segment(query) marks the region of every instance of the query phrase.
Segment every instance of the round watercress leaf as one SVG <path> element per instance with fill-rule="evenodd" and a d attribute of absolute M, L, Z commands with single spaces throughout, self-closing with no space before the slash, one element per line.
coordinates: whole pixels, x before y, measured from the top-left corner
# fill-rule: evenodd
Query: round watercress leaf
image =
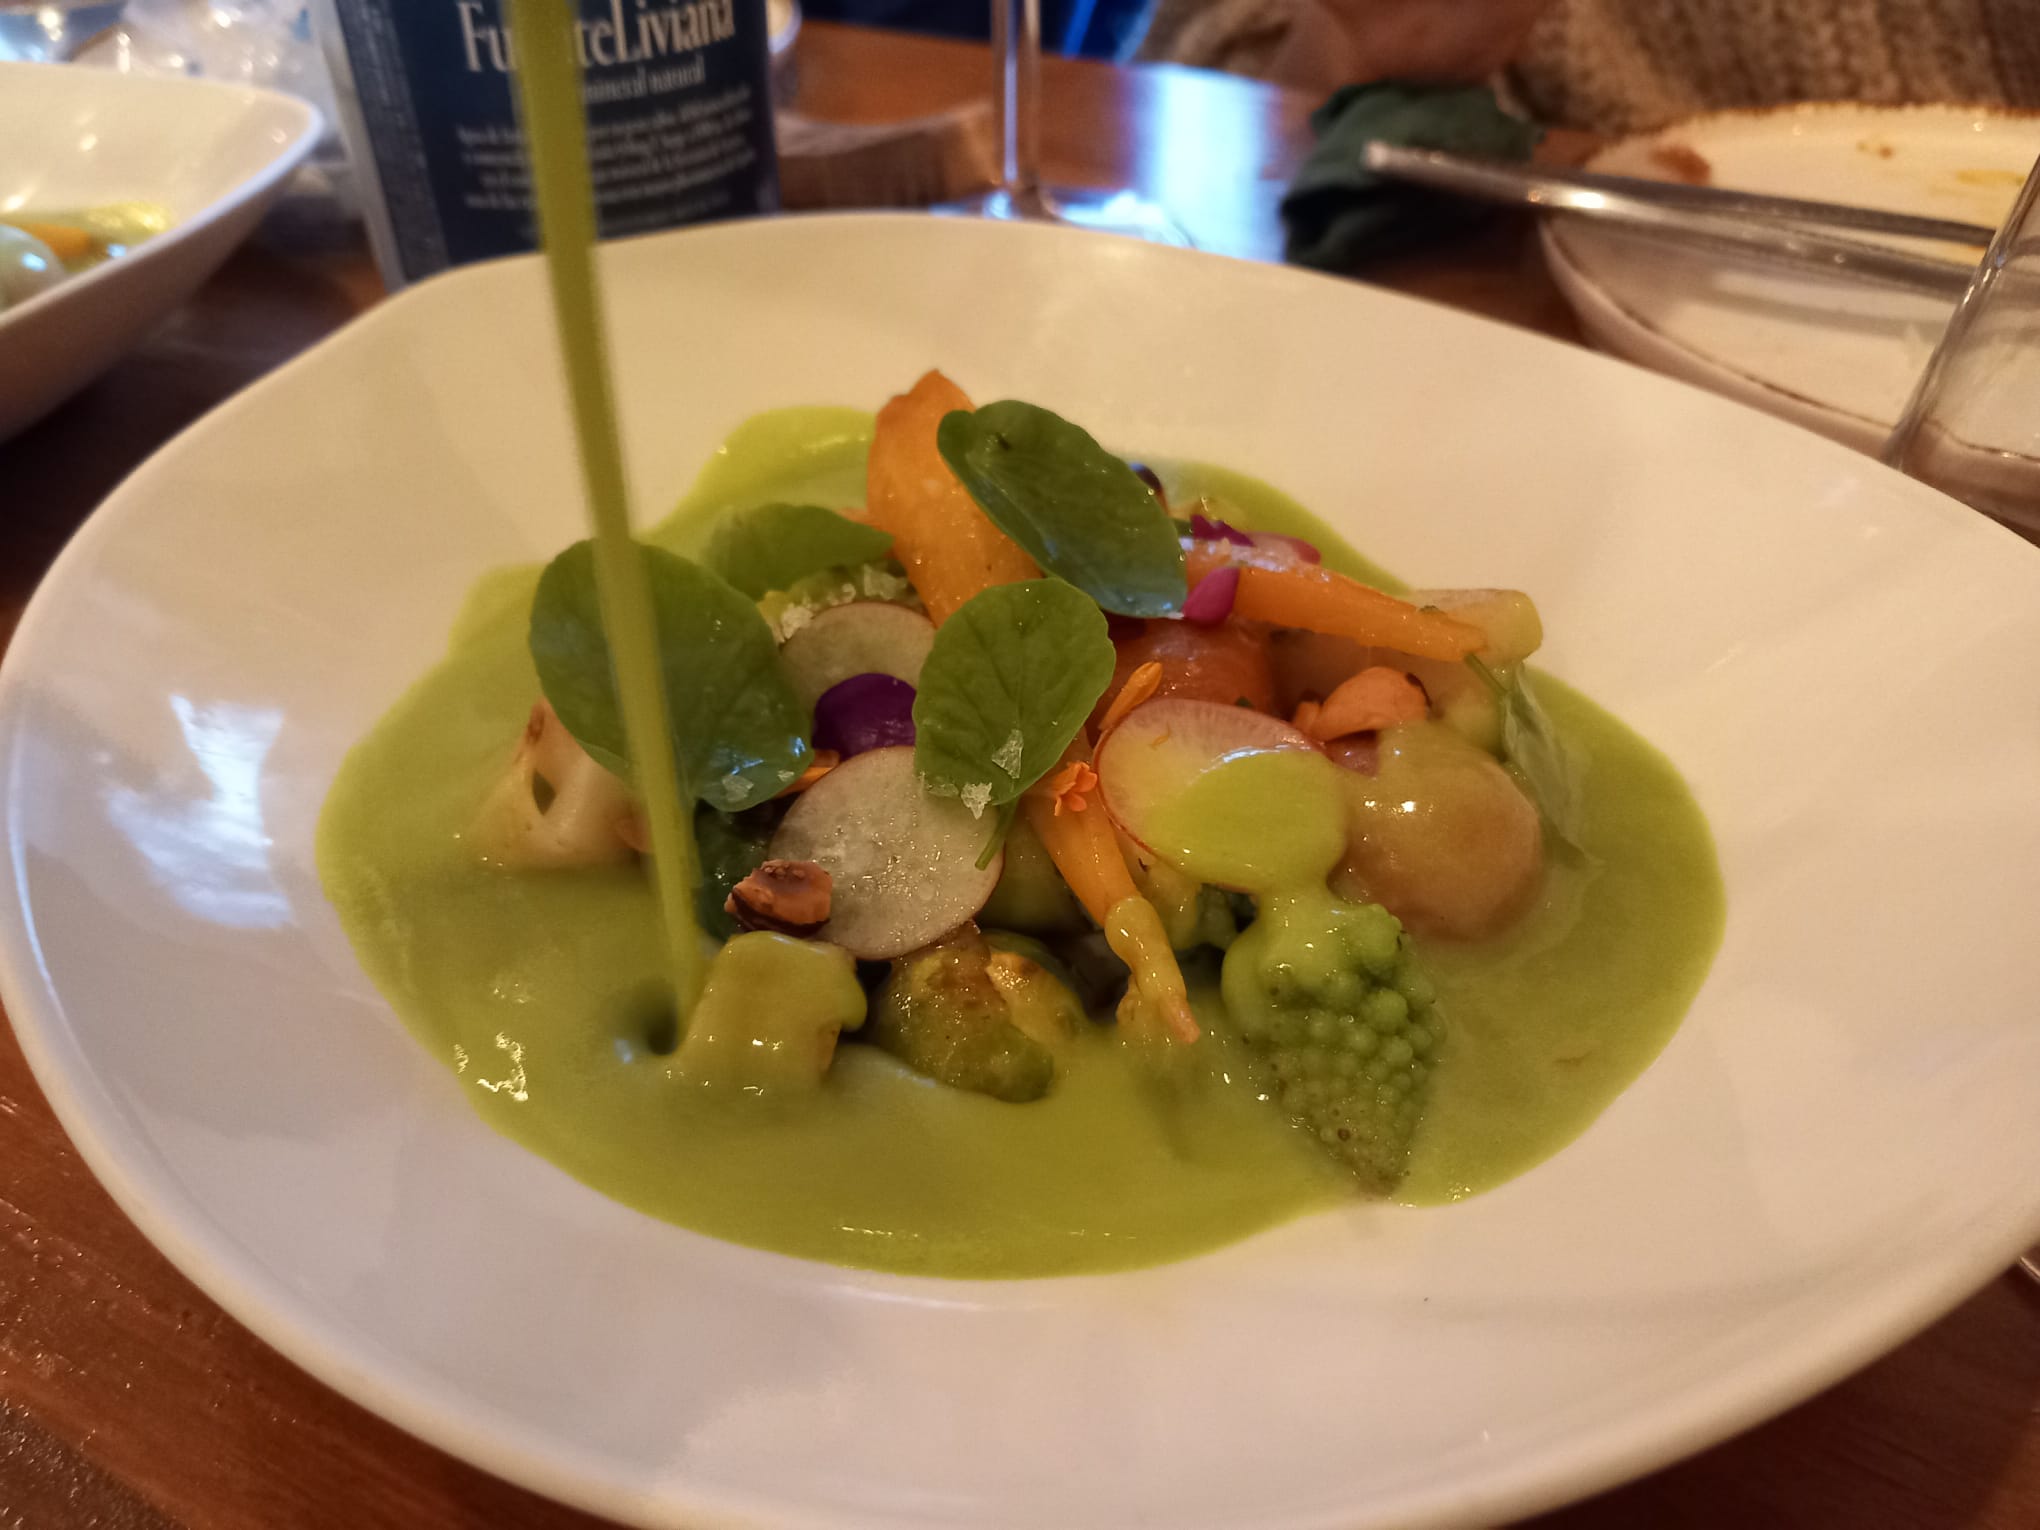
<path fill-rule="evenodd" d="M 801 578 L 831 567 L 876 561 L 888 555 L 892 540 L 889 533 L 852 520 L 832 510 L 816 506 L 774 503 L 726 513 L 715 524 L 705 553 L 708 565 L 738 590 L 756 601 L 772 591 L 789 589 Z"/>
<path fill-rule="evenodd" d="M 930 789 L 959 796 L 975 813 L 1012 801 L 1057 763 L 1112 679 L 1116 655 L 1102 614 L 1091 598 L 1057 578 L 988 587 L 955 611 L 939 628 L 922 669 L 913 710 L 917 769 Z"/>
<path fill-rule="evenodd" d="M 940 454 L 986 515 L 1045 569 L 1074 585 L 1107 611 L 1135 617 L 1159 617 L 1179 612 L 1187 593 L 1183 553 L 1176 529 L 1162 504 L 1124 461 L 1106 450 L 1082 428 L 1037 405 L 1009 400 L 946 415 L 937 431 Z"/>
<path fill-rule="evenodd" d="M 1501 675 L 1475 655 L 1464 661 L 1492 691 L 1500 705 L 1503 758 L 1538 811 L 1548 831 L 1576 854 L 1580 850 L 1580 761 L 1553 725 L 1535 693 L 1527 666 L 1516 666 Z"/>
<path fill-rule="evenodd" d="M 640 546 L 653 603 L 673 743 L 683 792 L 718 809 L 732 813 L 772 798 L 807 768 L 810 717 L 781 670 L 774 636 L 753 602 L 715 573 L 663 549 Z M 629 778 L 628 751 L 596 587 L 592 542 L 582 541 L 566 549 L 543 571 L 532 607 L 528 644 L 546 697 L 574 737 L 599 763 Z"/>

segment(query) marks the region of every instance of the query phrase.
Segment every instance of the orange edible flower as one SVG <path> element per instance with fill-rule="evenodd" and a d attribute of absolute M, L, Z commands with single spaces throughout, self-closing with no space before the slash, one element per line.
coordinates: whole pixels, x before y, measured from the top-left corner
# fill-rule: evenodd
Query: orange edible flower
<path fill-rule="evenodd" d="M 1312 725 L 1297 724 L 1303 731 L 1325 741 L 1367 731 L 1388 728 L 1426 716 L 1429 701 L 1423 687 L 1413 676 L 1388 666 L 1372 666 L 1346 679 L 1326 697 Z"/>
<path fill-rule="evenodd" d="M 1159 687 L 1163 672 L 1160 662 L 1150 661 L 1140 665 L 1129 676 L 1108 708 L 1101 722 L 1099 732 L 1101 736 L 1116 726 L 1132 710 L 1151 698 Z"/>
<path fill-rule="evenodd" d="M 1060 817 L 1066 808 L 1073 813 L 1085 812 L 1088 806 L 1087 795 L 1096 790 L 1098 783 L 1097 772 L 1087 762 L 1076 760 L 1065 765 L 1051 781 L 1049 791 L 1053 806 L 1053 816 Z"/>

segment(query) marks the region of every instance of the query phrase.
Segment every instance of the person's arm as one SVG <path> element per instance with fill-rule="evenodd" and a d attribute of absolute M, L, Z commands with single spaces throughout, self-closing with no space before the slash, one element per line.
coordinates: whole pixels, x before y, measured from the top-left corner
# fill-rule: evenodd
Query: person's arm
<path fill-rule="evenodd" d="M 1345 43 L 1344 78 L 1347 83 L 1397 78 L 1459 83 L 1481 81 L 1501 70 L 1512 58 L 1535 21 L 1555 0 L 1316 0 L 1331 16 Z"/>
<path fill-rule="evenodd" d="M 1302 88 L 1326 92 L 1341 85 L 1387 79 L 1478 81 L 1496 72 L 1510 60 L 1535 21 L 1556 0 L 1158 0 L 1135 57 L 1228 70 Z"/>

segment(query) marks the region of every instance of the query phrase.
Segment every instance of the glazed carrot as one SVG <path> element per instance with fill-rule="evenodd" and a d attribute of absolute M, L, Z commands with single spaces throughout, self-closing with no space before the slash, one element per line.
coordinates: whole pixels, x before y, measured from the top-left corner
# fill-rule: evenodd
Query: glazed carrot
<path fill-rule="evenodd" d="M 880 411 L 868 460 L 866 516 L 871 524 L 893 535 L 893 549 L 936 625 L 973 596 L 988 586 L 1039 577 L 1039 570 L 1029 556 L 986 517 L 943 460 L 937 446 L 937 429 L 948 412 L 973 408 L 969 396 L 938 371 L 931 371 Z"/>
<path fill-rule="evenodd" d="M 1428 658 L 1456 660 L 1481 648 L 1486 640 L 1481 628 L 1436 611 L 1428 611 L 1318 565 L 1283 561 L 1223 542 L 1193 543 L 1186 559 L 1188 579 L 1193 587 L 1202 576 L 1230 562 L 1242 565 L 1232 613 L 1237 618 L 1350 638 L 1361 643 Z"/>
<path fill-rule="evenodd" d="M 1110 819 L 1094 801 L 1080 811 L 1057 813 L 1055 798 L 1045 793 L 1030 792 L 1022 800 L 1029 824 L 1045 845 L 1060 874 L 1089 914 L 1103 928 L 1114 904 L 1139 894 L 1122 855 Z"/>
<path fill-rule="evenodd" d="M 1309 726 L 1299 720 L 1297 727 L 1324 742 L 1357 733 L 1391 727 L 1426 716 L 1429 701 L 1423 688 L 1411 675 L 1389 666 L 1372 666 L 1349 677 L 1327 696 Z"/>
<path fill-rule="evenodd" d="M 1081 811 L 1057 813 L 1054 795 L 1036 790 L 1022 797 L 1023 811 L 1068 886 L 1106 934 L 1109 946 L 1131 970 L 1130 987 L 1120 1006 L 1120 1020 L 1131 1029 L 1145 1029 L 1157 1018 L 1175 1040 L 1194 1042 L 1200 1032 L 1188 1002 L 1186 987 L 1157 911 L 1138 892 L 1119 845 L 1117 834 L 1101 804 L 1089 801 Z"/>

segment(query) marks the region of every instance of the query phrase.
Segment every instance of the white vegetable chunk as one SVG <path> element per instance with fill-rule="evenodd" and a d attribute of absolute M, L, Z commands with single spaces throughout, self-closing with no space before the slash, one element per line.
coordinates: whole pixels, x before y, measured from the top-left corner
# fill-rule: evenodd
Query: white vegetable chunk
<path fill-rule="evenodd" d="M 506 771 L 484 800 L 470 837 L 485 860 L 505 867 L 522 869 L 590 866 L 624 861 L 635 853 L 627 837 L 633 833 L 635 802 L 626 784 L 585 752 L 546 701 L 537 702 Z"/>

